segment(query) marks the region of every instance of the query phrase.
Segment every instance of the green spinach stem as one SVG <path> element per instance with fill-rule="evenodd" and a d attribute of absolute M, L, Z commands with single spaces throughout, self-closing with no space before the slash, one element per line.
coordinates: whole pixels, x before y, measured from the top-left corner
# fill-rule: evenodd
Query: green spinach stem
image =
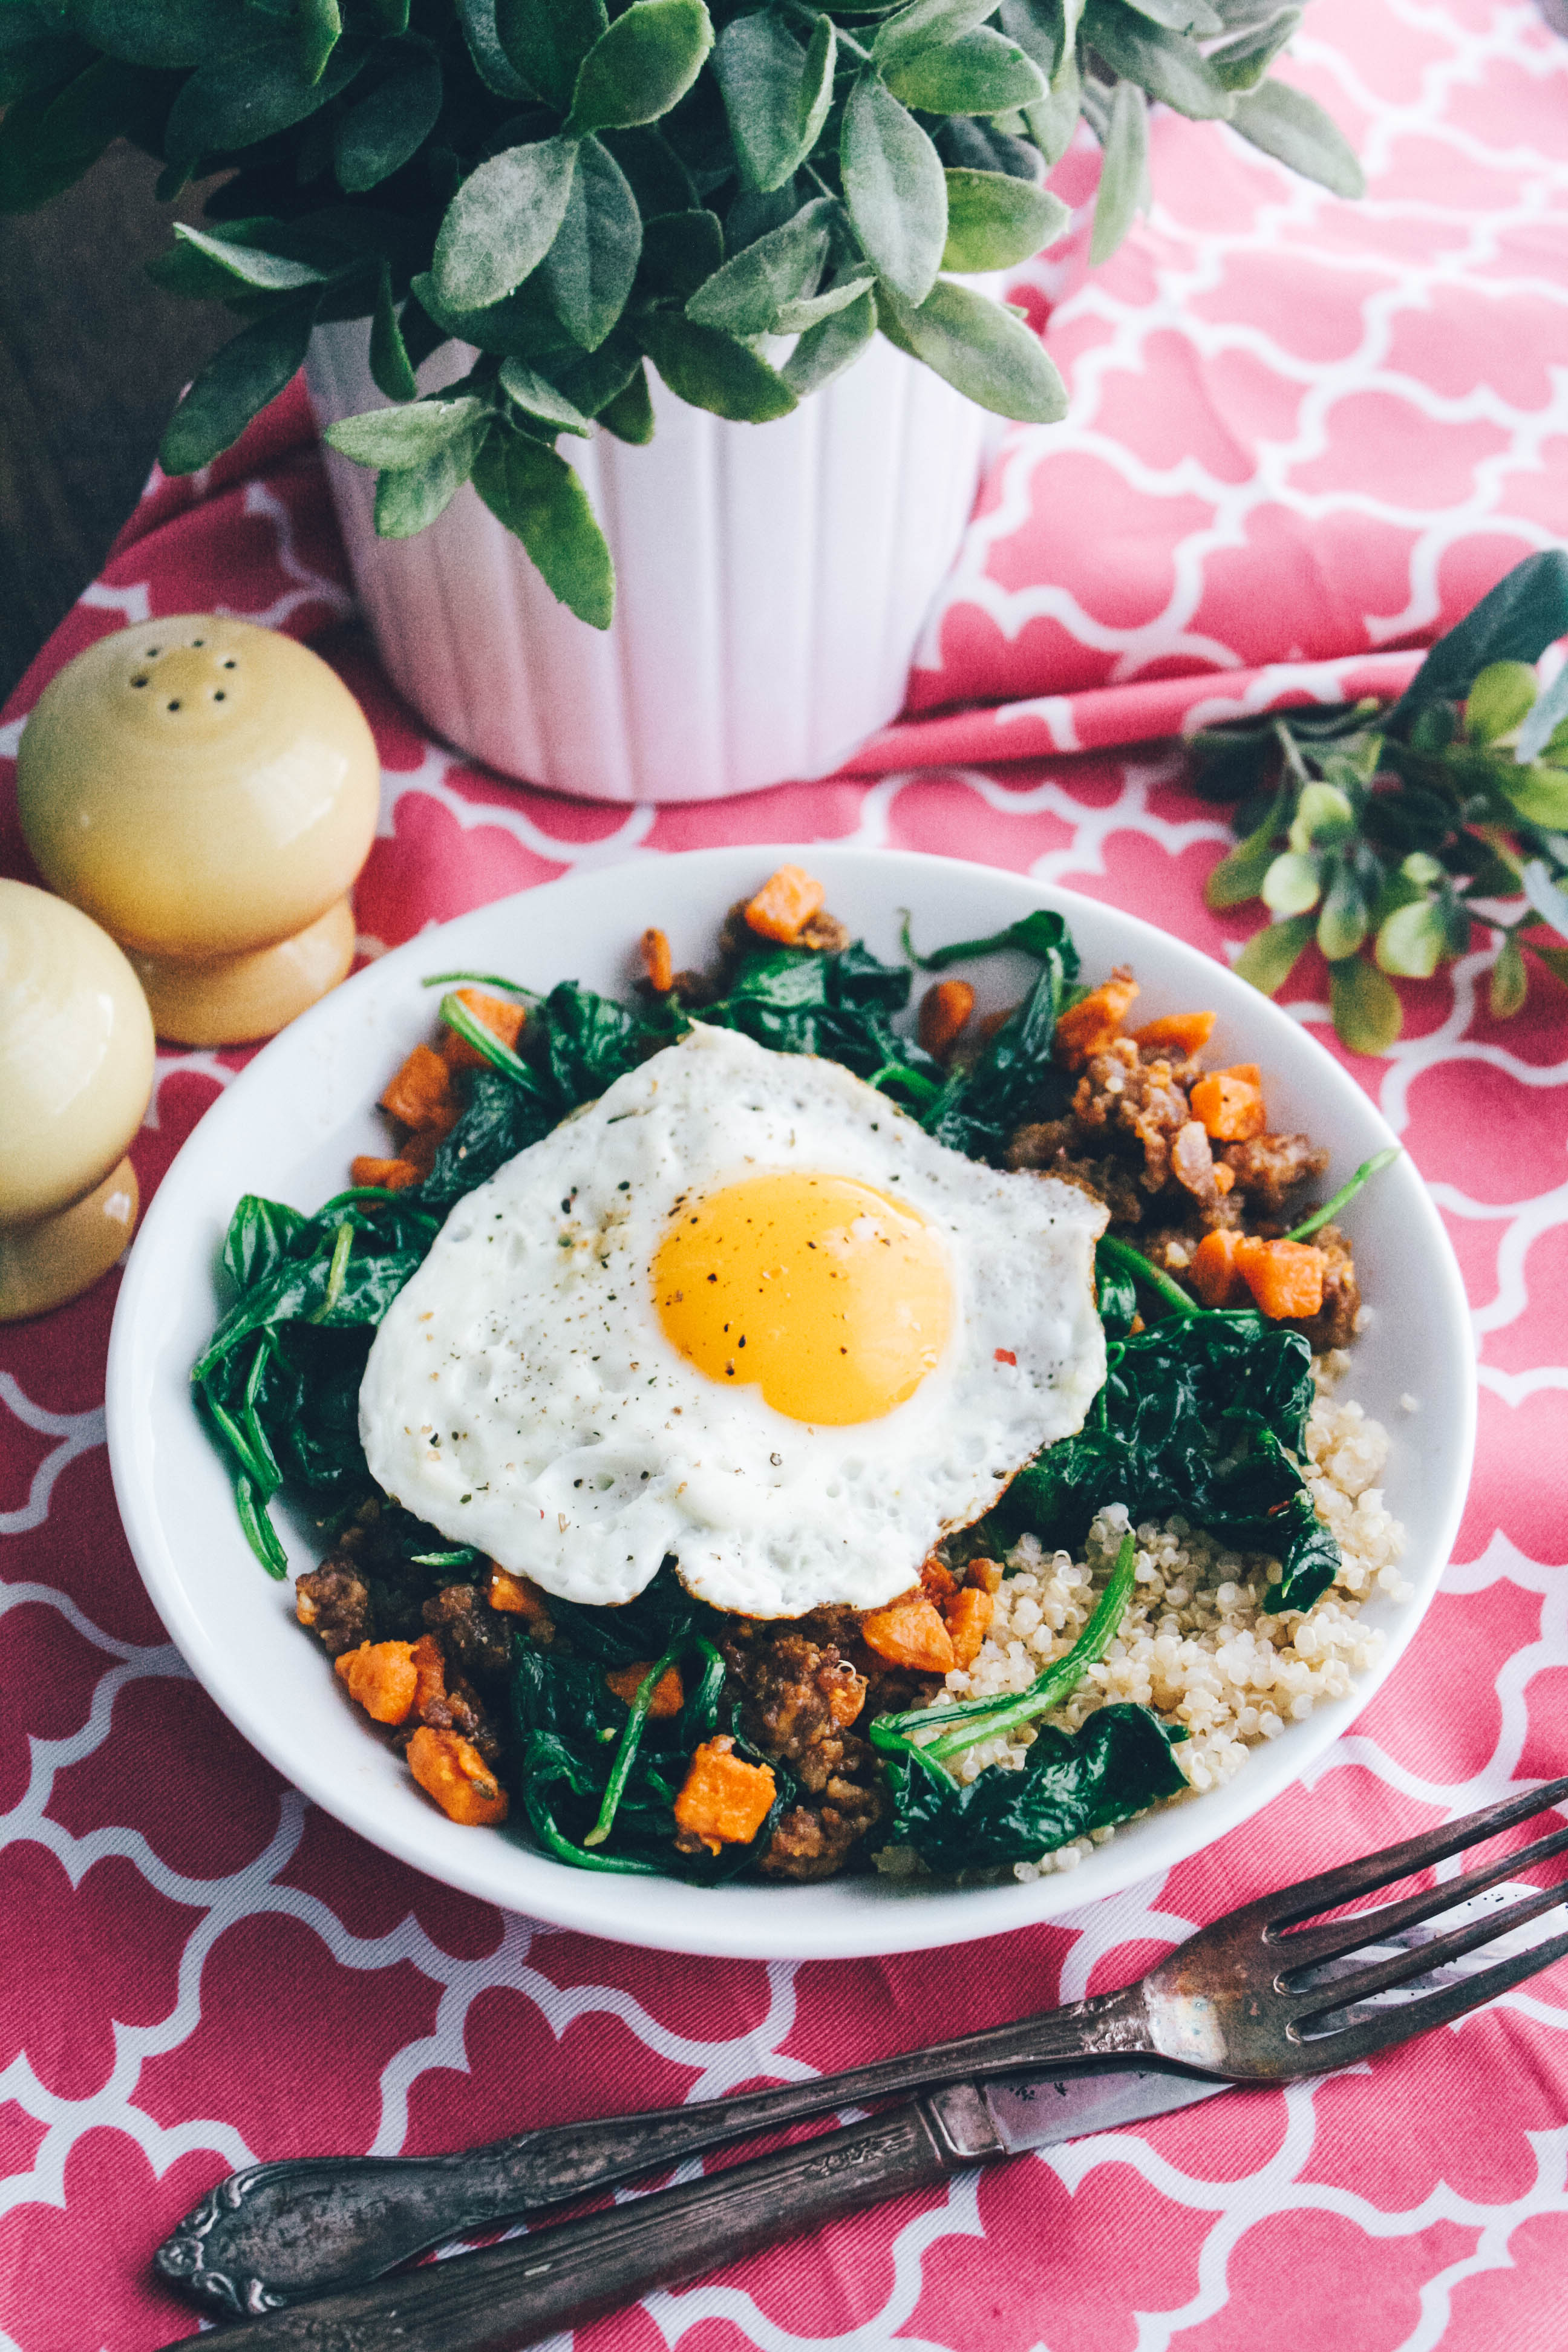
<path fill-rule="evenodd" d="M 1300 1242 L 1329 1222 L 1348 1203 L 1370 1179 L 1390 1165 L 1400 1156 L 1402 1147 L 1396 1145 L 1386 1148 L 1361 1165 L 1343 1186 L 1286 1236 L 1290 1241 Z"/>
<path fill-rule="evenodd" d="M 1173 1311 L 1189 1318 L 1199 1316 L 1205 1311 L 1179 1284 L 1130 1244 L 1106 1234 L 1098 1243 L 1097 1251 L 1156 1293 Z"/>
<path fill-rule="evenodd" d="M 684 1645 L 685 1634 L 650 1667 L 639 1685 L 619 1742 L 596 1822 L 583 1840 L 585 1847 L 593 1850 L 604 1844 L 608 1838 L 626 1784 L 630 1774 L 651 1705 L 664 1675 L 674 1666 Z"/>
<path fill-rule="evenodd" d="M 326 1290 L 321 1305 L 307 1318 L 311 1325 L 320 1325 L 325 1321 L 336 1307 L 342 1295 L 354 1235 L 353 1226 L 346 1222 L 338 1227 L 328 1274 Z"/>

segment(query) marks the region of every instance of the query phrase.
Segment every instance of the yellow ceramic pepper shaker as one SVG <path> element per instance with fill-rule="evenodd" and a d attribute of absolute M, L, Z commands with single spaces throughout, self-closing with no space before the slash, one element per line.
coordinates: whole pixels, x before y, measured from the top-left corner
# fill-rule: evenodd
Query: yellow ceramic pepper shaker
<path fill-rule="evenodd" d="M 126 957 L 96 923 L 47 891 L 0 878 L 0 1323 L 43 1311 L 83 1291 L 116 1261 L 131 1238 L 138 1210 L 138 1186 L 125 1150 L 142 1121 L 154 1077 L 154 1034 L 145 999 Z"/>
<path fill-rule="evenodd" d="M 237 1044 L 270 1035 L 345 976 L 353 957 L 354 923 L 348 893 L 370 850 L 379 803 L 379 763 L 371 730 L 355 698 L 318 655 L 281 634 L 225 616 L 190 615 L 151 622 L 97 641 L 47 686 L 22 734 L 16 776 L 23 833 L 46 880 L 122 944 L 142 982 L 159 1035 L 193 1045 Z"/>

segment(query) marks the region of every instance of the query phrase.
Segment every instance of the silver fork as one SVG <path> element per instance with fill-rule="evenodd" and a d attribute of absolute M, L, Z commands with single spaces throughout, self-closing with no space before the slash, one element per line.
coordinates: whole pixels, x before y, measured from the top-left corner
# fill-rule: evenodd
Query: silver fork
<path fill-rule="evenodd" d="M 1053 2137 L 1020 2126 L 1034 2076 L 1081 2066 L 1154 2064 L 1173 2081 L 1140 2111 L 1156 2113 L 1194 2096 L 1194 2081 L 1260 2084 L 1340 2070 L 1455 2019 L 1568 1954 L 1568 1931 L 1395 2003 L 1387 1995 L 1457 1963 L 1568 1900 L 1568 1884 L 1539 1888 L 1416 1944 L 1376 1954 L 1394 1940 L 1568 1849 L 1568 1825 L 1463 1874 L 1349 1917 L 1322 1916 L 1436 1865 L 1568 1798 L 1568 1776 L 1236 1909 L 1202 1929 L 1136 1983 L 1002 2027 L 817 2079 L 723 2101 L 536 2130 L 468 2155 L 424 2159 L 308 2158 L 249 2168 L 217 2185 L 156 2253 L 164 2276 L 231 2309 L 266 2315 L 225 2334 L 247 2352 L 508 2352 L 857 2209 Z M 900 2092 L 935 2094 L 792 2147 L 472 2255 L 371 2285 L 353 2284 L 441 2240 L 816 2114 Z"/>

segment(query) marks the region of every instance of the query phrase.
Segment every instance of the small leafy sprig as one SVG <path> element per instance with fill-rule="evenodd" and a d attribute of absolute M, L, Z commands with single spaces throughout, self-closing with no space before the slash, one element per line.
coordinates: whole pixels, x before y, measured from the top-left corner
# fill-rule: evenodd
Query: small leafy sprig
<path fill-rule="evenodd" d="M 1266 78 L 1301 13 L 1270 0 L 4 0 L 0 26 L 0 213 L 37 207 L 70 185 L 121 135 L 161 159 L 160 195 L 222 173 L 202 230 L 181 225 L 153 274 L 167 289 L 226 302 L 241 324 L 181 402 L 159 452 L 169 474 L 207 466 L 296 373 L 317 323 L 369 317 L 371 373 L 390 407 L 336 424 L 328 436 L 347 458 L 377 470 L 376 530 L 395 538 L 423 530 L 468 480 L 574 614 L 600 628 L 614 615 L 614 565 L 579 478 L 556 445 L 602 429 L 636 445 L 653 436 L 648 362 L 678 397 L 731 420 L 780 418 L 849 365 L 879 332 L 983 406 L 1016 420 L 1055 422 L 1067 405 L 1060 377 L 1016 312 L 961 281 L 1022 262 L 1061 235 L 1068 214 L 1040 183 L 1085 119 L 1104 148 L 1091 257 L 1106 259 L 1148 200 L 1148 102 L 1230 124 L 1262 151 L 1343 195 L 1361 192 L 1356 159 L 1329 117 L 1300 91 Z M 478 354 L 459 381 L 421 397 L 416 370 L 448 341 Z"/>
<path fill-rule="evenodd" d="M 1235 969 L 1272 996 L 1314 940 L 1329 965 L 1331 1015 L 1340 1038 L 1355 1052 L 1382 1053 L 1400 1033 L 1404 1014 L 1394 981 L 1427 977 L 1468 950 L 1477 921 L 1500 935 L 1488 997 L 1493 1016 L 1510 1018 L 1525 1004 L 1533 963 L 1568 982 L 1568 666 L 1542 691 L 1534 664 L 1568 629 L 1568 555 L 1554 549 L 1527 557 L 1434 646 L 1403 696 L 1389 709 L 1367 699 L 1348 708 L 1279 715 L 1203 731 L 1193 738 L 1197 789 L 1210 798 L 1240 801 L 1234 821 L 1243 841 L 1211 874 L 1205 897 L 1216 911 L 1262 898 L 1274 919 L 1244 946 Z"/>

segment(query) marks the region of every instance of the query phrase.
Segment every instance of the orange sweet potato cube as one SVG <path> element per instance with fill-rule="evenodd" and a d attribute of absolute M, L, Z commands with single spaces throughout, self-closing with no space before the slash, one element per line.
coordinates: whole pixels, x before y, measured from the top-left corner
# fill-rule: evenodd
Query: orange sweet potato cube
<path fill-rule="evenodd" d="M 975 1586 L 967 1586 L 950 1600 L 943 1613 L 956 1667 L 968 1668 L 978 1654 L 991 1622 L 995 1604 L 990 1592 Z"/>
<path fill-rule="evenodd" d="M 334 1669 L 344 1683 L 352 1698 L 377 1722 L 393 1726 L 403 1722 L 413 1707 L 419 1676 L 412 1657 L 413 1644 L 407 1642 L 366 1643 L 337 1657 Z"/>
<path fill-rule="evenodd" d="M 1190 1103 L 1194 1116 L 1200 1121 L 1212 1140 L 1228 1142 L 1247 1140 L 1264 1132 L 1266 1120 L 1262 1089 L 1251 1065 L 1241 1068 L 1211 1073 L 1201 1079 L 1191 1089 Z"/>
<path fill-rule="evenodd" d="M 443 1056 L 423 1043 L 415 1047 L 379 1098 L 382 1107 L 412 1129 L 447 1131 L 457 1120 L 458 1106 L 452 1096 L 450 1070 Z"/>
<path fill-rule="evenodd" d="M 688 1774 L 673 1808 L 679 1828 L 700 1839 L 714 1853 L 725 1843 L 748 1843 L 759 1833 L 775 1798 L 775 1780 L 771 1767 L 752 1765 L 733 1754 L 733 1740 L 723 1734 L 700 1745 L 693 1754 Z"/>
<path fill-rule="evenodd" d="M 679 1670 L 673 1665 L 667 1669 L 656 1687 L 647 1712 L 652 1720 L 666 1720 L 677 1716 L 684 1705 L 684 1689 Z M 655 1662 L 648 1660 L 605 1672 L 605 1680 L 610 1690 L 629 1706 L 635 1704 L 640 1687 Z"/>
<path fill-rule="evenodd" d="M 1120 1033 L 1125 1017 L 1140 991 L 1130 971 L 1121 968 L 1063 1014 L 1057 1024 L 1055 1041 L 1058 1055 L 1069 1066 L 1078 1066 L 1096 1054 L 1106 1051 Z"/>
<path fill-rule="evenodd" d="M 1163 1016 L 1132 1032 L 1134 1041 L 1139 1046 L 1170 1050 L 1180 1056 L 1188 1056 L 1200 1051 L 1206 1043 L 1215 1024 L 1216 1015 L 1213 1011 L 1201 1011 L 1196 1013 Z"/>
<path fill-rule="evenodd" d="M 955 1664 L 952 1641 L 934 1604 L 923 1595 L 901 1599 L 865 1618 L 860 1631 L 868 1646 L 889 1663 L 926 1673 L 945 1674 Z"/>
<path fill-rule="evenodd" d="M 966 982 L 956 979 L 939 982 L 926 991 L 920 1006 L 917 1028 L 919 1044 L 929 1053 L 940 1059 L 954 1043 L 970 1020 L 974 1003 L 974 990 Z"/>
<path fill-rule="evenodd" d="M 361 1154 L 351 1160 L 351 1179 L 355 1187 L 371 1187 L 395 1192 L 416 1185 L 422 1181 L 421 1171 L 408 1157 L 381 1158 Z"/>
<path fill-rule="evenodd" d="M 439 1643 L 432 1634 L 426 1633 L 412 1645 L 411 1656 L 417 1678 L 412 1711 L 422 1717 L 427 1706 L 447 1697 L 444 1655 Z"/>
<path fill-rule="evenodd" d="M 470 1015 L 505 1045 L 515 1051 L 527 1018 L 527 1007 L 521 1001 L 496 996 L 466 985 L 455 992 Z M 440 1051 L 449 1067 L 484 1067 L 486 1058 L 469 1043 L 448 1029 Z"/>
<path fill-rule="evenodd" d="M 1236 1255 L 1239 1236 L 1229 1230 L 1215 1230 L 1204 1235 L 1186 1271 L 1190 1285 L 1206 1307 L 1222 1309 L 1233 1304 L 1243 1288 Z"/>
<path fill-rule="evenodd" d="M 456 1731 L 422 1727 L 411 1737 L 407 1750 L 408 1764 L 416 1780 L 454 1822 L 464 1825 L 492 1826 L 507 1818 L 508 1797 L 474 1745 Z"/>
<path fill-rule="evenodd" d="M 999 1562 L 988 1558 L 979 1557 L 970 1561 L 966 1573 L 966 1581 L 992 1596 L 999 1590 L 1004 1580 L 1004 1573 Z"/>
<path fill-rule="evenodd" d="M 658 993 L 667 993 L 672 986 L 674 971 L 671 951 L 667 935 L 660 929 L 650 927 L 642 935 L 641 950 L 646 974 L 651 987 Z"/>
<path fill-rule="evenodd" d="M 1312 1244 L 1282 1240 L 1243 1239 L 1237 1244 L 1237 1265 L 1259 1310 L 1270 1319 L 1309 1318 L 1321 1310 L 1327 1261 L 1322 1251 Z"/>
<path fill-rule="evenodd" d="M 825 886 L 797 866 L 787 865 L 779 868 L 744 907 L 745 922 L 753 932 L 783 944 L 794 943 L 807 922 L 822 908 L 826 897 Z"/>
<path fill-rule="evenodd" d="M 516 1614 L 525 1619 L 536 1638 L 547 1639 L 554 1628 L 542 1591 L 528 1577 L 518 1577 L 491 1563 L 487 1596 L 490 1609 L 507 1614 Z"/>

